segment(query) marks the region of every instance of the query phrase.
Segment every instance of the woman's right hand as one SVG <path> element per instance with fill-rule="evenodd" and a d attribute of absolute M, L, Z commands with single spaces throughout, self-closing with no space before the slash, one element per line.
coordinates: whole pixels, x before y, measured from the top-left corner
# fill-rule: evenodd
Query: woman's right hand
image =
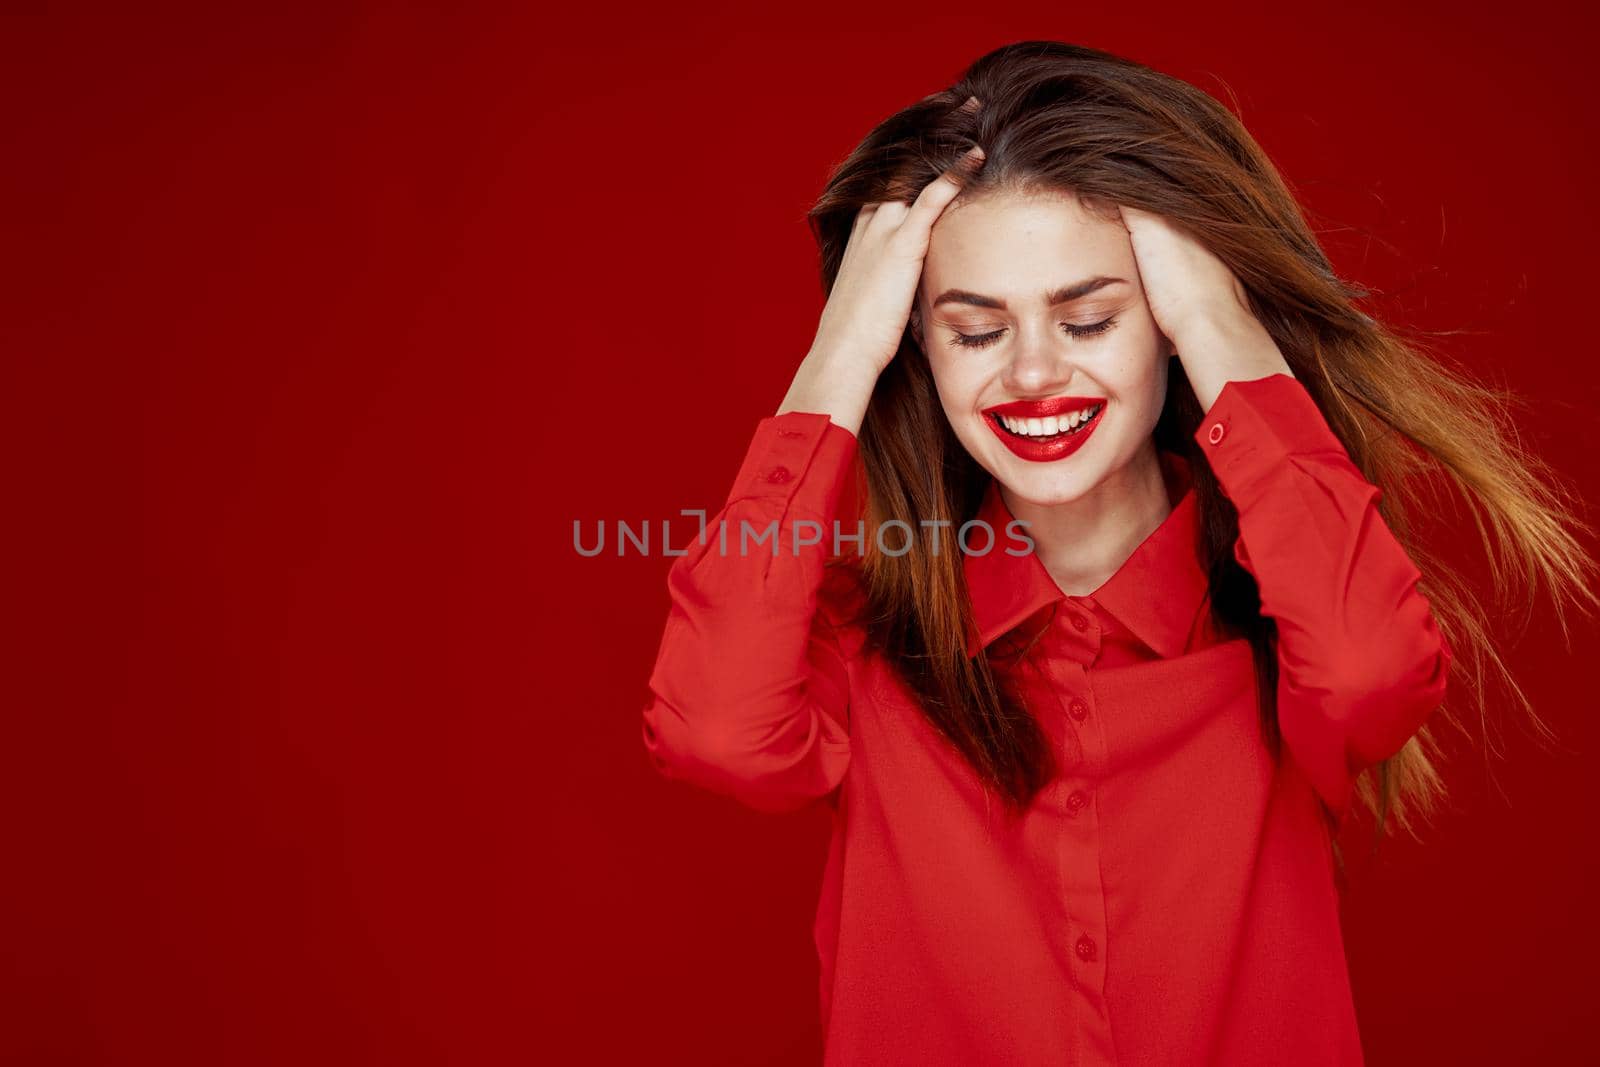
<path fill-rule="evenodd" d="M 947 171 L 925 187 L 911 205 L 893 201 L 869 204 L 858 212 L 814 342 L 778 412 L 805 411 L 828 414 L 834 423 L 857 434 L 877 378 L 896 355 L 907 325 L 929 245 L 933 224 L 983 163 L 983 151 L 975 146 Z"/>

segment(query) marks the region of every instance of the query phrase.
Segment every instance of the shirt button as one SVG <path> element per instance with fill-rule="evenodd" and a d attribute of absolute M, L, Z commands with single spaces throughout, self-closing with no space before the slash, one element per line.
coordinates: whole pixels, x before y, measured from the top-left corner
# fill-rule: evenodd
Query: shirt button
<path fill-rule="evenodd" d="M 1089 802 L 1086 794 L 1080 790 L 1075 790 L 1067 797 L 1066 804 L 1067 810 L 1069 815 L 1075 815 Z"/>
<path fill-rule="evenodd" d="M 1214 445 L 1219 443 L 1223 438 L 1226 432 L 1225 425 L 1221 422 L 1217 422 L 1212 424 L 1209 430 L 1208 437 L 1209 442 Z"/>
<path fill-rule="evenodd" d="M 1068 711 L 1073 719 L 1080 722 L 1086 718 L 1089 709 L 1086 703 L 1081 699 L 1075 697 L 1069 704 Z"/>
<path fill-rule="evenodd" d="M 786 468 L 782 466 L 777 466 L 768 472 L 767 477 L 767 481 L 774 484 L 782 484 L 788 482 L 792 476 L 790 471 Z"/>
<path fill-rule="evenodd" d="M 1086 935 L 1082 935 L 1076 943 L 1075 948 L 1078 957 L 1086 962 L 1095 960 L 1097 953 L 1096 943 Z"/>
<path fill-rule="evenodd" d="M 1086 630 L 1088 626 L 1087 620 L 1080 614 L 1073 612 L 1070 617 L 1072 626 L 1080 632 Z"/>

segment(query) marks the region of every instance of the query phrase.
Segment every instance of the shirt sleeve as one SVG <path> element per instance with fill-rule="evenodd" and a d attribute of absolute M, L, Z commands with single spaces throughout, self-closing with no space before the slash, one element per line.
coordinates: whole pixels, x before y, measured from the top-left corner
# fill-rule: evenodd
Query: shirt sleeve
<path fill-rule="evenodd" d="M 1422 575 L 1379 515 L 1380 490 L 1363 476 L 1301 382 L 1283 373 L 1226 384 L 1194 435 L 1224 491 L 1239 511 L 1240 536 L 1234 547 L 1235 558 L 1258 580 L 1262 612 L 1277 623 L 1279 674 L 1276 709 L 1286 748 L 1338 823 L 1349 813 L 1355 777 L 1367 767 L 1395 754 L 1443 701 L 1451 653 L 1417 584 Z"/>
<path fill-rule="evenodd" d="M 790 412 L 760 421 L 725 504 L 668 572 L 670 607 L 643 714 L 643 742 L 661 775 L 727 795 L 758 811 L 792 811 L 835 790 L 848 766 L 848 685 L 845 657 L 818 601 L 827 555 L 834 547 L 834 521 L 840 493 L 858 446 L 855 436 L 820 413 Z"/>

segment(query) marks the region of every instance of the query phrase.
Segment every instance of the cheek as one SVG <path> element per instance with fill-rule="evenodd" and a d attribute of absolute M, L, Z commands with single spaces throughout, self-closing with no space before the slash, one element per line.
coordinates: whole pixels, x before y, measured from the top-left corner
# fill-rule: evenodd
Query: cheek
<path fill-rule="evenodd" d="M 1167 394 L 1168 372 L 1168 360 L 1163 357 L 1145 363 L 1140 368 L 1137 383 L 1133 391 L 1134 402 L 1139 408 L 1141 420 L 1152 432 L 1165 407 Z"/>
<path fill-rule="evenodd" d="M 1138 402 L 1152 396 L 1158 399 L 1164 398 L 1169 363 L 1154 334 L 1147 336 L 1129 337 L 1129 343 L 1119 350 L 1115 366 L 1120 389 L 1126 400 Z"/>
<path fill-rule="evenodd" d="M 1157 353 L 1155 357 L 1146 362 L 1142 376 L 1147 395 L 1159 406 L 1164 402 L 1167 385 L 1169 366 L 1168 358 L 1163 354 Z"/>
<path fill-rule="evenodd" d="M 971 454 L 979 448 L 984 432 L 979 424 L 983 418 L 978 410 L 989 380 L 988 372 L 973 373 L 978 361 L 945 361 L 930 364 L 938 401 L 946 422 Z"/>
<path fill-rule="evenodd" d="M 959 361 L 940 354 L 929 358 L 929 366 L 938 398 L 945 411 L 954 417 L 972 409 L 981 390 L 984 379 L 975 372 L 976 361 Z"/>

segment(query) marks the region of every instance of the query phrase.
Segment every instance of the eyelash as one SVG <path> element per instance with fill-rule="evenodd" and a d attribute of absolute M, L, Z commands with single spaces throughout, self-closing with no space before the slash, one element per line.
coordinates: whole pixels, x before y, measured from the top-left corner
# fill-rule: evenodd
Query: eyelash
<path fill-rule="evenodd" d="M 950 344 L 961 347 L 982 348 L 994 343 L 1004 333 L 1003 329 L 980 335 L 966 335 L 958 332 L 951 340 Z M 1087 326 L 1076 326 L 1072 324 L 1063 324 L 1069 334 L 1075 337 L 1090 337 L 1107 333 L 1118 321 L 1114 316 L 1101 322 Z"/>

